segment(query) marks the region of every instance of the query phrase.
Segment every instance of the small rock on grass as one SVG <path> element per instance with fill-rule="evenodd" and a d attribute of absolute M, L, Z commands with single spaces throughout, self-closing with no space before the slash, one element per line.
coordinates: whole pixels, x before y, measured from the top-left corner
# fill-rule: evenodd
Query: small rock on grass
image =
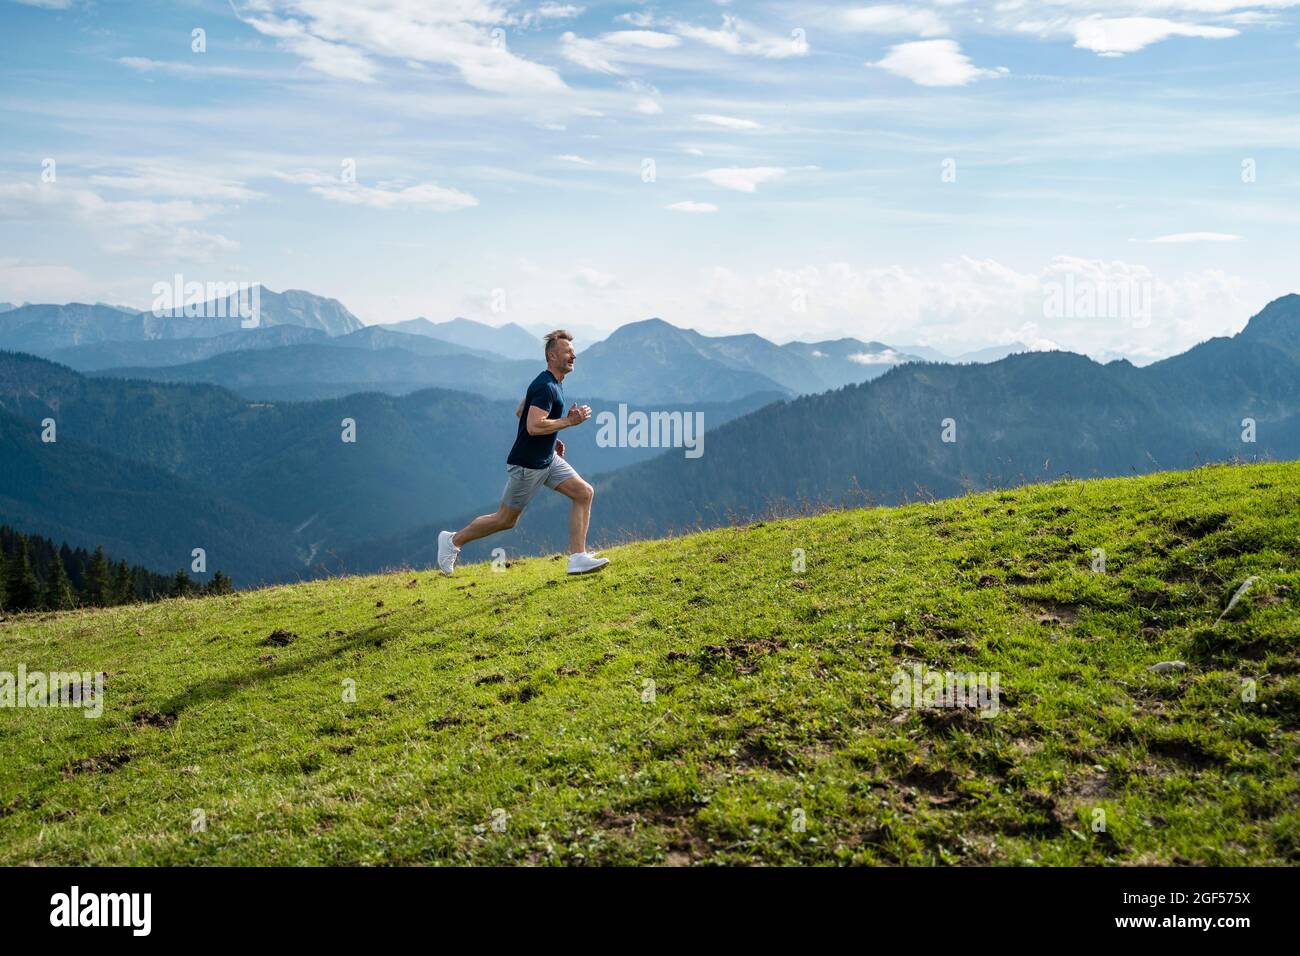
<path fill-rule="evenodd" d="M 1170 661 L 1163 661 L 1150 666 L 1148 670 L 1153 672 L 1160 673 L 1179 672 L 1187 670 L 1188 666 L 1187 663 L 1180 660 L 1172 660 Z"/>

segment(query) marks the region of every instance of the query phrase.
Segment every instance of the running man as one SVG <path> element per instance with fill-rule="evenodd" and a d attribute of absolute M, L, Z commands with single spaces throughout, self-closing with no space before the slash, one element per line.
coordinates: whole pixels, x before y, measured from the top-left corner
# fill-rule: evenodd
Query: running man
<path fill-rule="evenodd" d="M 572 500 L 569 526 L 568 574 L 581 574 L 600 570 L 610 561 L 587 551 L 586 541 L 594 490 L 564 459 L 565 443 L 557 437 L 560 430 L 583 424 L 591 415 L 590 406 L 573 404 L 565 415 L 562 381 L 573 370 L 575 359 L 571 333 L 559 329 L 545 336 L 546 369 L 533 380 L 515 413 L 519 420 L 517 436 L 507 459 L 508 477 L 499 509 L 493 514 L 480 516 L 456 533 L 441 531 L 438 541 L 438 566 L 444 574 L 452 574 L 460 549 L 469 542 L 513 528 L 526 505 L 543 484 Z"/>

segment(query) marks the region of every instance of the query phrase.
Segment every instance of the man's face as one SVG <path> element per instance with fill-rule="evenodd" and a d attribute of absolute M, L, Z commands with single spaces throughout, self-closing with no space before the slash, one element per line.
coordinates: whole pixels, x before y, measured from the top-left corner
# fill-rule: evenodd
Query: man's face
<path fill-rule="evenodd" d="M 571 342 L 560 338 L 553 345 L 551 351 L 551 365 L 567 373 L 573 370 L 576 355 Z"/>

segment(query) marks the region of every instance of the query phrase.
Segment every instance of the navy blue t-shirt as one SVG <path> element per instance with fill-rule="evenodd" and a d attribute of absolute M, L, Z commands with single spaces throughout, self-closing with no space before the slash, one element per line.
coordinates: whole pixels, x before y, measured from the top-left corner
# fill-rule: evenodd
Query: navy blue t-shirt
<path fill-rule="evenodd" d="M 558 433 L 543 435 L 530 435 L 527 430 L 527 421 L 530 407 L 536 406 L 546 410 L 548 419 L 558 419 L 564 416 L 564 398 L 561 384 L 548 369 L 538 375 L 528 387 L 523 413 L 519 417 L 517 436 L 507 459 L 508 464 L 537 469 L 548 467 L 551 463 Z"/>

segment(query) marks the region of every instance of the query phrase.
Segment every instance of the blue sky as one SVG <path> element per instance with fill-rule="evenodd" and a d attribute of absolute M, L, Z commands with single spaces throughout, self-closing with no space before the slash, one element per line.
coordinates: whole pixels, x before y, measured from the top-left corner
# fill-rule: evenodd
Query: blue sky
<path fill-rule="evenodd" d="M 1031 2 L 769 3 L 506 2 L 502 0 L 277 0 L 157 3 L 0 0 L 0 301 L 105 301 L 147 307 L 160 280 L 245 281 L 336 296 L 368 323 L 423 316 L 604 328 L 651 316 L 712 333 L 755 331 L 779 341 L 846 336 L 959 350 L 1019 339 L 1035 346 L 1152 358 L 1237 329 L 1269 299 L 1295 290 L 1300 188 L 1300 0 L 1037 0 Z M 1061 290 L 1138 290 L 1147 310 L 1046 307 Z"/>

